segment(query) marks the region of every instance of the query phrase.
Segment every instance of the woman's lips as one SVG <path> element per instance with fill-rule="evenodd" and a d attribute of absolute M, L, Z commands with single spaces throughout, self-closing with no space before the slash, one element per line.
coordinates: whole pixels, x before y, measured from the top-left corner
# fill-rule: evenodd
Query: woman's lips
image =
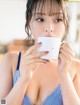
<path fill-rule="evenodd" d="M 53 37 L 48 35 L 46 36 L 44 37 Z"/>

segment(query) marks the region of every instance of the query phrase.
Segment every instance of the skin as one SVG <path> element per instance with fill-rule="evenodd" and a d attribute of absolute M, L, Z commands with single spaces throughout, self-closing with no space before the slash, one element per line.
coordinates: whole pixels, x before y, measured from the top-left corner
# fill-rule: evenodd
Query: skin
<path fill-rule="evenodd" d="M 7 100 L 7 104 L 5 105 L 22 105 L 22 101 L 25 93 L 29 96 L 30 100 L 33 104 L 37 103 L 38 104 L 43 102 L 46 98 L 48 96 L 52 93 L 59 84 L 61 84 L 62 93 L 63 97 L 63 101 L 64 105 L 79 105 L 80 103 L 79 99 L 80 93 L 80 87 L 79 83 L 80 79 L 79 80 L 80 68 L 80 61 L 74 59 L 74 54 L 69 44 L 65 42 L 62 44 L 60 48 L 59 59 L 55 61 L 53 60 L 49 60 L 47 61 L 39 58 L 42 56 L 48 54 L 48 52 L 37 52 L 37 48 L 41 46 L 43 44 L 41 43 L 37 43 L 37 40 L 39 36 L 54 37 L 58 37 L 62 39 L 65 32 L 65 26 L 61 15 L 60 13 L 59 18 L 55 15 L 52 14 L 54 13 L 48 14 L 51 12 L 46 9 L 48 4 L 47 3 L 45 7 L 43 10 L 44 15 L 37 14 L 37 16 L 33 16 L 30 22 L 30 27 L 32 34 L 34 37 L 36 41 L 35 45 L 30 48 L 29 50 L 22 52 L 21 60 L 20 65 L 20 77 L 14 87 L 12 89 L 12 77 L 14 76 L 16 69 L 18 58 L 18 53 L 14 52 L 6 53 L 0 65 L 0 99 L 3 98 L 4 98 Z M 15 101 L 14 99 L 14 94 L 16 97 Z M 37 13 L 40 13 L 40 11 L 37 11 Z"/>

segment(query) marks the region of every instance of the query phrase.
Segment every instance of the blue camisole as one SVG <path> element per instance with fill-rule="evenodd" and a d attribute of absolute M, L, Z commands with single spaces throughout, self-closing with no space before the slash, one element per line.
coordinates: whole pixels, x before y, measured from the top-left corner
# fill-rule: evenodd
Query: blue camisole
<path fill-rule="evenodd" d="M 59 84 L 58 86 L 45 100 L 39 105 L 63 105 L 62 96 L 61 91 L 61 87 Z M 20 76 L 20 73 L 19 68 L 20 64 L 21 52 L 19 54 L 17 68 L 15 74 L 13 78 L 13 86 L 14 86 Z M 32 105 L 30 100 L 28 96 L 26 95 L 25 94 L 23 100 L 22 105 Z"/>

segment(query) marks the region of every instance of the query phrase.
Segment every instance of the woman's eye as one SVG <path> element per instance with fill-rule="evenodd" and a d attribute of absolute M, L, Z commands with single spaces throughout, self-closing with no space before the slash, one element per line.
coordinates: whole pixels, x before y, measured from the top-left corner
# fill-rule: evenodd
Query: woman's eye
<path fill-rule="evenodd" d="M 41 22 L 43 22 L 45 20 L 41 18 L 37 18 L 36 21 Z"/>
<path fill-rule="evenodd" d="M 60 22 L 64 20 L 61 19 L 56 19 L 55 22 Z"/>

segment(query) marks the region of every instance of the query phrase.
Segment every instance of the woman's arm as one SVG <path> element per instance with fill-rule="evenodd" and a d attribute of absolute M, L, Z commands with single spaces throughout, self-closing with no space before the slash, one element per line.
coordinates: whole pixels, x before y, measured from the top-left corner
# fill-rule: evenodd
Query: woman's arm
<path fill-rule="evenodd" d="M 68 43 L 66 43 L 62 45 L 60 50 L 59 61 L 58 72 L 60 77 L 61 83 L 61 87 L 63 100 L 63 104 L 66 105 L 80 105 L 80 99 L 75 88 L 73 81 L 70 75 L 70 71 L 72 68 L 72 74 L 74 72 L 73 67 L 74 69 L 74 65 L 72 65 L 74 61 L 73 62 L 74 58 L 73 60 L 74 56 L 73 51 L 71 49 Z M 77 75 L 77 71 L 76 74 L 74 75 Z"/>
<path fill-rule="evenodd" d="M 80 98 L 80 60 L 79 59 L 75 59 L 74 61 L 76 69 L 76 74 L 73 82 L 77 93 Z"/>
<path fill-rule="evenodd" d="M 62 75 L 61 81 L 61 85 L 62 93 L 63 101 L 64 105 L 80 105 L 80 99 L 75 88 L 72 80 L 70 76 L 70 74 L 68 74 L 63 76 Z"/>
<path fill-rule="evenodd" d="M 12 54 L 11 53 L 7 53 L 7 55 L 6 53 L 1 63 L 0 64 L 0 100 L 3 98 L 7 99 L 6 100 L 6 105 L 21 105 L 22 103 L 23 98 L 28 84 L 28 80 L 26 76 L 21 76 L 18 80 L 13 88 L 12 87 L 12 79 L 13 75 L 12 77 L 11 66 L 11 62 Z"/>

